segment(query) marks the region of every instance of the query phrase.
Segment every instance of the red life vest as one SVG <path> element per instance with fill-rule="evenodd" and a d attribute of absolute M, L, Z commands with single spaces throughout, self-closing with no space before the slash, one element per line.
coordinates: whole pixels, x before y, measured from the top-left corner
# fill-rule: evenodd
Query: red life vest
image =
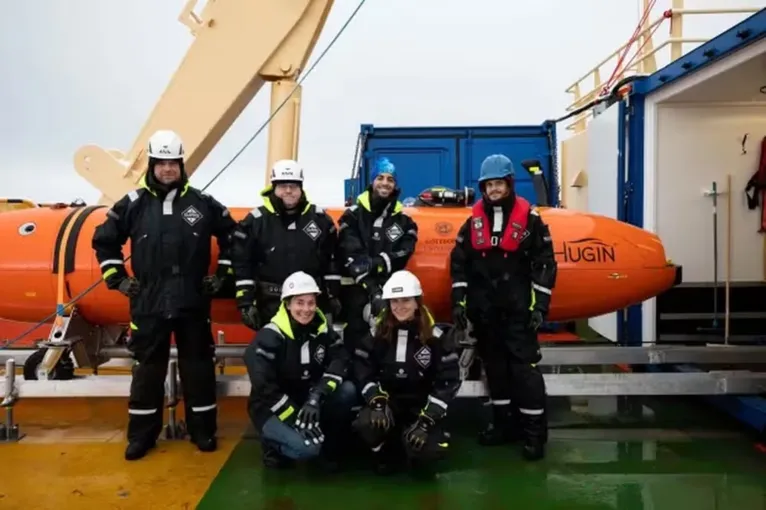
<path fill-rule="evenodd" d="M 529 234 L 527 228 L 528 216 L 532 206 L 523 197 L 517 196 L 513 207 L 501 238 L 491 233 L 491 224 L 484 207 L 483 200 L 476 201 L 472 209 L 471 240 L 473 249 L 480 251 L 497 247 L 506 252 L 513 252 L 517 250 L 522 242 Z"/>

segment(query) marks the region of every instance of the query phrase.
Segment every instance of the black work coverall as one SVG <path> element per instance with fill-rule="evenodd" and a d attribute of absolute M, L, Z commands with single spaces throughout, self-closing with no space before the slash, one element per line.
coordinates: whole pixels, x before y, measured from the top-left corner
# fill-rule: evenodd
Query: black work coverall
<path fill-rule="evenodd" d="M 316 390 L 322 394 L 320 421 L 325 437 L 324 450 L 337 450 L 343 434 L 343 422 L 350 422 L 352 405 L 355 399 L 355 386 L 343 384 L 347 371 L 349 357 L 342 340 L 328 325 L 324 315 L 319 311 L 311 323 L 304 326 L 293 320 L 283 303 L 271 321 L 259 330 L 253 342 L 246 348 L 244 359 L 251 382 L 251 391 L 248 401 L 248 411 L 252 422 L 261 435 L 265 461 L 270 455 L 292 460 L 300 460 L 314 457 L 320 453 L 320 445 L 307 442 L 294 425 L 298 413 L 311 391 Z"/>
<path fill-rule="evenodd" d="M 106 220 L 96 228 L 92 242 L 107 287 L 115 290 L 127 275 L 124 265 L 122 247 L 129 238 L 131 242 L 131 268 L 140 286 L 138 295 L 130 299 L 131 331 L 128 347 L 135 362 L 129 400 L 129 422 L 127 434 L 128 441 L 150 443 L 156 440 L 162 429 L 164 385 L 169 358 L 170 338 L 173 332 L 177 347 L 188 428 L 192 438 L 209 438 L 215 435 L 217 427 L 216 388 L 214 365 L 214 342 L 211 330 L 210 311 L 211 298 L 203 292 L 203 278 L 207 276 L 211 260 L 211 236 L 216 236 L 219 248 L 218 273 L 223 276 L 230 267 L 230 236 L 236 224 L 227 208 L 210 196 L 190 186 L 184 176 L 178 188 L 162 191 L 152 178 L 144 176 L 138 190 L 132 191 L 116 202 L 108 212 Z"/>
<path fill-rule="evenodd" d="M 370 325 L 363 317 L 364 307 L 371 302 L 372 297 L 379 294 L 384 284 L 392 273 L 404 269 L 414 253 L 418 238 L 418 225 L 404 212 L 402 203 L 398 201 L 399 189 L 388 199 L 376 198 L 369 189 L 357 197 L 356 204 L 345 210 L 339 221 L 339 243 L 337 259 L 342 268 L 343 284 L 342 288 L 343 318 L 346 323 L 345 336 L 347 345 L 350 349 L 368 333 Z"/>
<path fill-rule="evenodd" d="M 394 418 L 394 426 L 387 431 L 372 427 L 369 422 L 365 423 L 366 412 L 361 412 L 355 426 L 361 438 L 373 451 L 379 463 L 388 467 L 401 463 L 405 454 L 416 461 L 429 463 L 446 457 L 449 440 L 444 421 L 448 407 L 456 395 L 461 385 L 457 348 L 451 330 L 447 331 L 432 325 L 432 337 L 426 342 L 421 341 L 417 320 L 405 323 L 400 323 L 394 328 L 391 338 L 384 338 L 374 333 L 366 335 L 353 351 L 353 374 L 360 387 L 362 396 L 368 406 L 375 397 L 384 396 Z M 414 453 L 407 445 L 403 434 L 418 418 L 422 412 L 433 420 L 435 424 L 421 450 Z M 383 315 L 391 312 L 385 309 Z"/>
<path fill-rule="evenodd" d="M 336 268 L 334 259 L 337 248 L 337 230 L 332 218 L 320 207 L 309 203 L 303 195 L 295 213 L 289 214 L 274 207 L 271 200 L 272 187 L 268 187 L 262 193 L 263 205 L 252 210 L 238 225 L 233 237 L 232 257 L 236 281 L 236 299 L 238 308 L 247 309 L 255 302 L 261 324 L 269 322 L 280 306 L 281 288 L 286 278 L 297 271 L 303 271 L 312 276 L 324 292 L 319 298 L 319 306 L 328 314 L 328 299 L 340 297 L 340 276 Z"/>
<path fill-rule="evenodd" d="M 530 326 L 532 311 L 537 310 L 545 317 L 548 312 L 552 290 L 555 284 L 557 268 L 549 230 L 535 209 L 530 208 L 519 248 L 514 252 L 505 252 L 497 247 L 480 251 L 473 248 L 470 230 L 480 224 L 469 217 L 460 229 L 451 256 L 452 298 L 453 306 L 465 306 L 467 318 L 472 322 L 477 343 L 477 352 L 485 368 L 495 423 L 485 433 L 484 442 L 499 443 L 501 438 L 488 436 L 511 434 L 511 399 L 520 412 L 518 417 L 526 447 L 537 449 L 547 441 L 547 420 L 545 414 L 546 394 L 543 376 L 537 366 L 541 356 L 536 330 Z M 493 231 L 504 232 L 516 199 L 512 197 L 502 206 L 501 228 L 489 225 Z M 482 202 L 486 217 L 492 223 L 496 217 L 492 205 Z"/>

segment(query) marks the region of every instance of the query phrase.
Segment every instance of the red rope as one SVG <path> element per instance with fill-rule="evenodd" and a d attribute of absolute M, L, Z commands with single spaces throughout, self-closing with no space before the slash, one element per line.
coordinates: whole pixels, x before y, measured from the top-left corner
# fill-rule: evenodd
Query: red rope
<path fill-rule="evenodd" d="M 606 83 L 601 90 L 601 95 L 608 93 L 619 71 L 622 67 L 625 58 L 632 45 L 636 42 L 643 26 L 646 22 L 656 1 L 657 0 L 650 0 L 650 3 L 644 11 L 641 18 L 627 44 L 623 50 L 613 71 Z"/>
<path fill-rule="evenodd" d="M 634 62 L 637 58 L 641 51 L 648 43 L 662 23 L 659 23 L 653 27 L 650 31 L 648 36 L 637 50 L 631 59 L 625 66 L 625 68 L 629 68 Z"/>

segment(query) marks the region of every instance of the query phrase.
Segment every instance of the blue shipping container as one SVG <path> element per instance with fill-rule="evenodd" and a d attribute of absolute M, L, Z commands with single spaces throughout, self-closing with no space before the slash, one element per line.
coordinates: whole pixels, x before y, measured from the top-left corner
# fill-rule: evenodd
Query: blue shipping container
<path fill-rule="evenodd" d="M 383 128 L 363 123 L 360 132 L 361 155 L 355 177 L 345 180 L 345 196 L 347 204 L 351 204 L 359 194 L 368 187 L 371 166 L 377 157 L 388 157 L 396 167 L 399 185 L 402 190 L 401 200 L 417 197 L 425 189 L 435 186 L 454 188 L 471 187 L 478 191 L 478 179 L 481 162 L 487 155 L 500 153 L 505 154 L 514 162 L 516 173 L 516 192 L 533 203 L 537 202 L 531 177 L 521 165 L 521 160 L 536 159 L 540 161 L 547 185 L 550 205 L 558 205 L 558 180 L 556 162 L 556 147 L 555 124 L 547 122 L 540 125 L 531 126 L 449 127 L 425 127 Z"/>

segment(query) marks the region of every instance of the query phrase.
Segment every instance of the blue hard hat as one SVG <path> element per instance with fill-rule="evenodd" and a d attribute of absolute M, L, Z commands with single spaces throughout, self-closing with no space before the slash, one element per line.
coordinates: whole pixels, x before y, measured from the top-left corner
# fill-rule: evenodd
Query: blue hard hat
<path fill-rule="evenodd" d="M 381 174 L 387 173 L 392 175 L 396 180 L 396 172 L 394 164 L 386 157 L 379 157 L 374 163 L 371 174 L 371 180 L 375 179 Z"/>
<path fill-rule="evenodd" d="M 512 161 L 507 156 L 500 154 L 494 154 L 485 158 L 481 164 L 479 182 L 495 179 L 502 179 L 515 176 L 515 173 Z"/>

